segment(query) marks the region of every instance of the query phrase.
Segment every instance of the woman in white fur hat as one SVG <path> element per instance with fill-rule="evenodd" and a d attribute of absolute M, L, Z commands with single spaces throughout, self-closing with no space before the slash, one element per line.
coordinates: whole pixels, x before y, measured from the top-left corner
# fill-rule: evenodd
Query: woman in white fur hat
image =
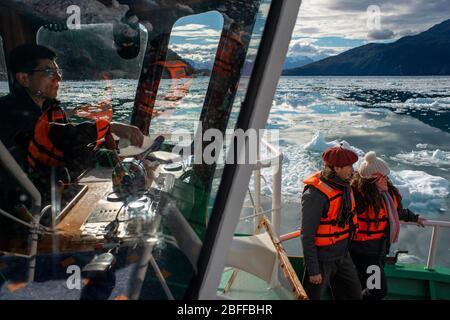
<path fill-rule="evenodd" d="M 389 168 L 385 161 L 377 157 L 375 151 L 370 151 L 365 156 L 363 161 L 355 174 L 351 184 L 355 195 L 359 229 L 352 241 L 351 254 L 354 263 L 358 270 L 363 290 L 363 299 L 383 299 L 387 293 L 387 283 L 383 268 L 386 255 L 389 251 L 390 245 L 398 240 L 400 225 L 399 220 L 414 222 L 422 227 L 425 220 L 402 206 L 402 198 L 397 188 L 388 180 Z M 378 281 L 379 287 L 374 289 L 367 289 L 367 279 L 374 273 L 366 271 L 369 266 L 378 266 L 380 270 L 381 281 Z"/>

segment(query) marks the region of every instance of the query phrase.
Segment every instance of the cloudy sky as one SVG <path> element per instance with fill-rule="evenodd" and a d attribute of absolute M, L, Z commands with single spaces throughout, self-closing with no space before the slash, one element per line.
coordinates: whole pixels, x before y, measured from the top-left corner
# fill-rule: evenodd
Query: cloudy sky
<path fill-rule="evenodd" d="M 213 59 L 215 55 L 224 21 L 222 15 L 216 12 L 211 12 L 203 14 L 190 16 L 178 20 L 173 29 L 172 28 L 170 43 L 169 47 L 186 59 L 190 59 L 196 62 L 197 67 L 211 68 Z"/>
<path fill-rule="evenodd" d="M 287 56 L 291 60 L 301 59 L 307 57 L 315 60 L 319 60 L 325 57 L 338 54 L 351 48 L 371 42 L 389 42 L 394 41 L 406 35 L 413 35 L 426 30 L 434 25 L 450 18 L 450 0 L 308 0 L 304 0 L 300 10 Z M 171 48 L 186 58 L 193 60 L 207 67 L 213 59 L 222 27 L 223 19 L 219 13 L 212 12 L 201 15 L 187 17 L 179 20 L 172 33 L 171 42 Z M 267 11 L 268 5 L 262 9 L 262 15 Z"/>
<path fill-rule="evenodd" d="M 450 19 L 450 0 L 320 0 L 303 0 L 290 46 L 288 56 L 307 56 L 316 60 L 324 56 L 333 55 L 349 49 L 369 42 L 394 41 L 402 36 L 419 33 L 442 21 Z"/>

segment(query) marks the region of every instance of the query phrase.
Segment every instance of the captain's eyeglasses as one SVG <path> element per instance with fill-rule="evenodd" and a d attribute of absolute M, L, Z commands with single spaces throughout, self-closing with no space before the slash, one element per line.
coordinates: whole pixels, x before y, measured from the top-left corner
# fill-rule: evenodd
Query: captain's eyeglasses
<path fill-rule="evenodd" d="M 49 69 L 40 69 L 32 70 L 33 74 L 35 72 L 45 72 L 49 78 L 53 79 L 57 74 L 61 79 L 63 74 L 63 73 L 62 69 L 56 68 L 58 69 L 47 68 Z"/>

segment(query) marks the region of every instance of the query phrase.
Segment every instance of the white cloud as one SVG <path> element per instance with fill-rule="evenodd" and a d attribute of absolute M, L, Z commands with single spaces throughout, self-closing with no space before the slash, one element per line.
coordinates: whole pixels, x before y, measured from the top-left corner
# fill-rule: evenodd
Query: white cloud
<path fill-rule="evenodd" d="M 201 24 L 187 24 L 185 25 L 177 26 L 172 29 L 172 31 L 188 31 L 192 30 L 196 31 L 200 29 L 206 28 L 208 26 Z"/>
<path fill-rule="evenodd" d="M 195 62 L 206 63 L 213 62 L 217 48 L 217 44 L 203 44 L 185 43 L 183 44 L 171 44 L 169 48 L 178 54 L 183 58 L 194 60 Z"/>
<path fill-rule="evenodd" d="M 450 0 L 376 0 L 303 0 L 294 32 L 293 39 L 304 36 L 318 37 L 331 36 L 343 37 L 355 39 L 370 39 L 369 35 L 374 32 L 368 28 L 368 20 L 374 17 L 368 16 L 367 9 L 370 5 L 377 5 L 380 10 L 380 21 L 381 25 L 379 29 L 384 30 L 391 30 L 396 37 L 400 37 L 403 34 L 421 32 L 442 21 L 450 18 Z"/>
<path fill-rule="evenodd" d="M 293 58 L 294 57 L 300 57 L 305 56 L 309 57 L 314 60 L 319 60 L 329 56 L 335 55 L 340 53 L 348 49 L 348 47 L 334 47 L 320 46 L 313 43 L 318 39 L 306 38 L 304 39 L 295 39 L 291 41 L 287 55 L 287 57 Z"/>
<path fill-rule="evenodd" d="M 335 55 L 350 48 L 344 48 L 328 47 L 314 43 L 314 41 L 323 37 L 337 37 L 349 39 L 359 39 L 367 42 L 391 39 L 397 39 L 406 35 L 416 34 L 425 30 L 442 21 L 450 18 L 450 0 L 356 0 L 303 0 L 297 20 L 289 50 L 288 56 L 300 56 L 305 55 L 311 58 L 316 59 L 324 55 Z M 375 6 L 380 12 L 368 10 L 369 6 Z"/>
<path fill-rule="evenodd" d="M 191 27 L 187 28 L 182 28 L 185 26 L 176 27 L 172 29 L 171 36 L 175 36 L 191 38 L 193 37 L 202 38 L 206 39 L 212 37 L 219 38 L 221 34 L 221 30 L 213 29 L 209 28 L 205 28 L 205 26 L 196 28 L 192 27 L 194 25 L 186 25 Z M 198 25 L 196 26 L 200 26 L 202 25 Z"/>

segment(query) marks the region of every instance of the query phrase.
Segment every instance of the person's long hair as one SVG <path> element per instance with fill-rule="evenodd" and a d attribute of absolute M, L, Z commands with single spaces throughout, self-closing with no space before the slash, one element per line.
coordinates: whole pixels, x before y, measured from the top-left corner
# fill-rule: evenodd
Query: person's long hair
<path fill-rule="evenodd" d="M 373 208 L 377 218 L 379 214 L 380 210 L 384 205 L 382 196 L 377 187 L 375 182 L 376 178 L 371 178 L 367 179 L 360 176 L 358 172 L 355 172 L 352 179 L 351 184 L 354 191 L 358 193 L 362 197 L 357 197 L 361 199 L 365 208 L 371 207 Z M 398 209 L 402 209 L 402 198 L 398 189 L 393 185 L 389 179 L 387 179 L 388 190 L 390 194 L 396 197 L 398 204 Z"/>

